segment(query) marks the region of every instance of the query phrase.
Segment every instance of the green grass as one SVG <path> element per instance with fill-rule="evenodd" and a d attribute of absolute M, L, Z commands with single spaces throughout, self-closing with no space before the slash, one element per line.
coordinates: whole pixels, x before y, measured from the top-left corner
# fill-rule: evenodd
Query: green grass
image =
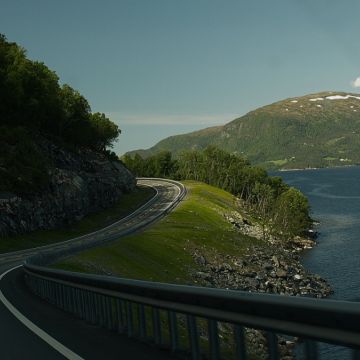
<path fill-rule="evenodd" d="M 107 226 L 131 213 L 148 200 L 155 194 L 153 189 L 146 187 L 137 187 L 133 192 L 123 195 L 117 204 L 105 210 L 88 215 L 81 220 L 73 224 L 52 230 L 41 230 L 21 235 L 0 238 L 0 253 L 2 253 L 30 248 L 49 244 L 70 239 L 79 236 L 95 231 Z"/>
<path fill-rule="evenodd" d="M 171 213 L 161 221 L 142 233 L 119 239 L 111 244 L 106 246 L 86 251 L 80 254 L 62 261 L 54 266 L 62 269 L 74 271 L 108 274 L 123 277 L 148 280 L 179 283 L 192 283 L 191 273 L 199 268 L 191 255 L 194 249 L 199 249 L 210 258 L 219 253 L 237 255 L 241 256 L 251 244 L 259 244 L 263 242 L 241 234 L 224 218 L 224 214 L 236 210 L 234 203 L 234 198 L 230 193 L 202 183 L 187 181 L 184 183 L 188 190 L 188 194 L 184 201 Z"/>

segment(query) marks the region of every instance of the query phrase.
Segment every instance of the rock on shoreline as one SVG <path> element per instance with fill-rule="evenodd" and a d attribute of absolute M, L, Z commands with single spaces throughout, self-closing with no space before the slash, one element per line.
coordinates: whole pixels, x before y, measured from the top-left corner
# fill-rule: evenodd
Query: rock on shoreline
<path fill-rule="evenodd" d="M 218 287 L 248 291 L 297 296 L 307 296 L 321 298 L 328 296 L 332 291 L 328 283 L 318 275 L 307 272 L 300 262 L 300 251 L 311 248 L 316 244 L 315 239 L 316 233 L 310 232 L 311 238 L 296 237 L 286 242 L 280 240 L 273 235 L 268 236 L 267 246 L 248 248 L 246 253 L 241 259 L 230 255 L 218 253 L 214 256 L 208 257 L 204 248 L 193 249 L 192 255 L 201 270 L 193 274 L 195 281 L 206 286 Z M 264 238 L 262 228 L 246 219 L 237 211 L 230 214 L 224 214 L 225 218 L 231 223 L 237 232 L 260 239 Z"/>
<path fill-rule="evenodd" d="M 322 298 L 331 294 L 331 288 L 324 279 L 317 275 L 311 274 L 306 271 L 299 261 L 299 255 L 282 249 L 274 249 L 271 247 L 254 247 L 248 249 L 248 253 L 241 258 L 239 258 L 229 255 L 218 254 L 210 260 L 205 257 L 201 249 L 195 249 L 192 254 L 196 262 L 200 267 L 201 271 L 198 271 L 193 274 L 195 280 L 202 285 L 212 287 L 233 289 L 254 292 L 271 293 L 283 295 L 316 297 L 317 298 Z"/>
<path fill-rule="evenodd" d="M 292 296 L 301 296 L 323 298 L 331 294 L 332 290 L 328 283 L 318 275 L 309 273 L 300 262 L 299 251 L 312 248 L 315 244 L 316 233 L 310 231 L 309 238 L 296 237 L 285 243 L 273 236 L 269 236 L 267 244 L 261 247 L 257 246 L 250 247 L 242 257 L 236 257 L 231 255 L 211 252 L 211 257 L 205 247 L 199 247 L 190 251 L 199 268 L 192 276 L 195 283 L 204 286 L 262 293 L 268 293 Z M 248 350 L 256 359 L 267 359 L 267 343 L 263 331 L 255 329 L 246 329 L 246 336 L 248 343 Z M 223 215 L 234 227 L 240 233 L 260 239 L 264 238 L 262 228 L 256 224 L 252 224 L 238 212 Z M 278 343 L 281 360 L 293 360 L 293 349 L 297 340 L 278 336 Z M 231 331 L 229 327 L 225 332 Z"/>

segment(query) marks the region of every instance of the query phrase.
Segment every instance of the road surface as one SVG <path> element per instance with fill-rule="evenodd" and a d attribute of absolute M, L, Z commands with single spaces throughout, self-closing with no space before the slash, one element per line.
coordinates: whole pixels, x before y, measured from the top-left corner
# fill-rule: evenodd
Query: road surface
<path fill-rule="evenodd" d="M 99 245 L 128 234 L 140 231 L 162 217 L 176 205 L 182 194 L 183 189 L 174 183 L 158 179 L 139 179 L 138 184 L 144 186 L 152 186 L 156 192 L 155 196 L 144 205 L 133 213 L 119 221 L 105 228 L 87 235 L 63 242 L 33 249 L 24 250 L 0 255 L 0 359 L 77 359 L 163 359 L 169 359 L 170 355 L 166 352 L 137 341 L 95 326 L 90 325 L 73 317 L 38 298 L 31 293 L 24 284 L 23 273 L 21 265 L 26 258 L 37 253 L 63 249 L 84 248 Z"/>

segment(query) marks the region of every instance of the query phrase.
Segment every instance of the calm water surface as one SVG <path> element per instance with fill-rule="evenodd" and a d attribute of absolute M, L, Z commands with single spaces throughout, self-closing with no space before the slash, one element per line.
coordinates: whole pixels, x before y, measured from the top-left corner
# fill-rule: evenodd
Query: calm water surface
<path fill-rule="evenodd" d="M 354 301 L 360 301 L 360 280 L 359 276 L 360 270 L 360 167 L 341 168 L 280 172 L 274 174 L 282 177 L 286 183 L 299 189 L 307 196 L 310 202 L 312 211 L 312 217 L 321 223 L 315 228 L 319 232 L 318 245 L 308 252 L 304 253 L 302 263 L 309 271 L 319 274 L 328 281 L 334 291 L 332 298 Z M 328 345 L 320 346 L 321 359 L 346 359 L 350 358 L 349 352 L 341 348 Z"/>
<path fill-rule="evenodd" d="M 317 273 L 328 280 L 334 291 L 333 298 L 356 301 L 360 301 L 360 281 L 359 277 L 360 263 L 360 167 L 339 168 L 284 172 L 278 173 L 288 184 L 299 189 L 308 196 L 312 211 L 312 217 L 321 223 L 315 228 L 319 232 L 318 245 L 310 251 L 304 254 L 302 262 L 306 268 L 312 272 Z"/>

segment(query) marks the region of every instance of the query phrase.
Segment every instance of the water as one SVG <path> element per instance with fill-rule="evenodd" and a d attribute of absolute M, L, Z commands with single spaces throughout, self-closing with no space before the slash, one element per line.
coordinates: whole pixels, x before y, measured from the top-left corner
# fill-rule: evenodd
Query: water
<path fill-rule="evenodd" d="M 340 168 L 298 171 L 284 172 L 278 173 L 286 183 L 299 189 L 307 196 L 310 202 L 312 217 L 321 223 L 315 228 L 319 232 L 318 245 L 303 255 L 303 265 L 313 273 L 317 273 L 328 280 L 334 292 L 331 298 L 355 301 L 360 301 L 359 273 L 360 264 L 360 167 L 348 167 Z"/>
<path fill-rule="evenodd" d="M 286 183 L 299 189 L 307 196 L 310 202 L 312 217 L 321 223 L 315 227 L 319 234 L 317 239 L 318 245 L 303 255 L 302 262 L 306 269 L 321 276 L 327 280 L 334 291 L 332 298 L 353 301 L 360 301 L 360 282 L 359 278 L 360 262 L 360 167 L 339 168 L 299 171 L 279 172 L 275 174 L 282 177 Z M 322 359 L 347 359 L 346 351 L 330 346 L 321 347 Z"/>

